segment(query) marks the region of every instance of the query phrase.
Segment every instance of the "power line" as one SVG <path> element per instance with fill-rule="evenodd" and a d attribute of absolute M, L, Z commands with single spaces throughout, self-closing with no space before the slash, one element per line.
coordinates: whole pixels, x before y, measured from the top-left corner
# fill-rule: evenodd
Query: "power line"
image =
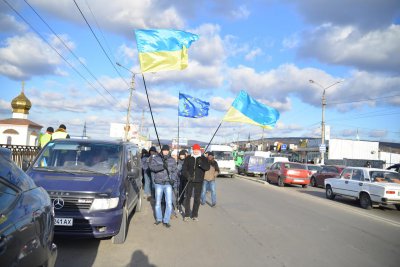
<path fill-rule="evenodd" d="M 352 101 L 342 102 L 328 102 L 327 105 L 336 105 L 343 104 L 354 103 L 361 102 L 372 101 L 380 99 L 389 98 L 393 97 L 400 96 L 400 94 L 395 94 L 397 95 L 385 96 L 376 98 L 364 99 Z"/>
<path fill-rule="evenodd" d="M 39 32 L 36 28 L 31 25 L 18 11 L 6 0 L 2 0 L 19 16 L 27 25 L 29 25 L 32 30 L 41 38 L 42 38 L 45 43 L 57 53 L 60 57 L 62 59 L 69 65 L 71 69 L 72 69 L 83 79 L 98 93 L 108 102 L 113 106 L 114 106 L 114 103 L 113 103 L 106 98 L 101 92 L 74 67 L 61 53 L 57 51 L 57 49 L 50 44 Z"/>
<path fill-rule="evenodd" d="M 95 79 L 100 86 L 116 101 L 119 102 L 119 100 L 115 98 L 95 76 L 88 68 L 80 59 L 69 47 L 69 46 L 65 44 L 64 40 L 62 40 L 59 36 L 52 28 L 29 3 L 25 0 L 24 1 L 33 11 L 40 19 L 60 41 L 75 58 L 86 70 L 92 77 L 94 79 Z"/>
<path fill-rule="evenodd" d="M 95 38 L 97 42 L 101 48 L 101 49 L 107 58 L 114 69 L 118 74 L 123 81 L 125 82 L 129 89 L 130 85 L 127 82 L 122 76 L 118 70 L 115 66 L 113 62 L 110 58 L 109 56 L 102 45 L 97 36 L 94 32 L 91 26 L 87 20 L 85 16 L 76 1 L 77 0 L 74 0 L 74 2 L 84 20 Z"/>

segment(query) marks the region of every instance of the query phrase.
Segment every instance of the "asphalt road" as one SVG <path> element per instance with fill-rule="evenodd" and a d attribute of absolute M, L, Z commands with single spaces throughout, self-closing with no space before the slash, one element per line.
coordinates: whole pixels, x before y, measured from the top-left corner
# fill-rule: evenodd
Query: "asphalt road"
<path fill-rule="evenodd" d="M 217 178 L 217 206 L 213 208 L 208 205 L 201 206 L 198 222 L 183 222 L 180 217 L 171 221 L 172 226 L 169 230 L 162 226 L 154 226 L 153 211 L 150 203 L 146 201 L 141 213 L 133 214 L 126 243 L 122 245 L 113 245 L 110 240 L 85 240 L 55 239 L 58 246 L 58 255 L 56 266 L 161 266 L 308 266 L 399 266 L 400 258 L 400 212 L 392 208 L 376 208 L 369 211 L 361 209 L 356 201 L 349 199 L 326 200 L 323 188 L 315 188 L 303 189 L 295 186 L 280 188 L 274 185 L 265 184 L 243 179 Z"/>

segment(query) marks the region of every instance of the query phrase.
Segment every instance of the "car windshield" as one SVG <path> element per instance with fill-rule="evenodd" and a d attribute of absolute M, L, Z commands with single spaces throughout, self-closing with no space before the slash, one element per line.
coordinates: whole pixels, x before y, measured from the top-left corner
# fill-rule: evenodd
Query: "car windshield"
<path fill-rule="evenodd" d="M 40 156 L 35 163 L 33 167 L 42 170 L 54 171 L 91 173 L 112 174 L 119 172 L 120 166 L 121 147 L 116 144 L 92 143 L 82 143 L 78 142 L 71 142 L 49 143 L 41 153 Z"/>
<path fill-rule="evenodd" d="M 251 158 L 250 156 L 249 163 L 249 164 L 256 165 L 262 165 L 264 162 L 265 161 L 264 158 L 260 157 L 252 156 Z"/>
<path fill-rule="evenodd" d="M 215 160 L 233 160 L 233 157 L 232 152 L 228 151 L 213 151 Z"/>
<path fill-rule="evenodd" d="M 307 169 L 305 165 L 296 163 L 285 163 L 284 165 L 286 169 Z"/>
<path fill-rule="evenodd" d="M 307 165 L 308 170 L 313 170 L 317 171 L 322 169 L 322 167 L 321 166 L 313 165 Z"/>
<path fill-rule="evenodd" d="M 400 183 L 400 174 L 395 172 L 383 171 L 370 171 L 369 174 L 373 182 L 385 182 Z"/>

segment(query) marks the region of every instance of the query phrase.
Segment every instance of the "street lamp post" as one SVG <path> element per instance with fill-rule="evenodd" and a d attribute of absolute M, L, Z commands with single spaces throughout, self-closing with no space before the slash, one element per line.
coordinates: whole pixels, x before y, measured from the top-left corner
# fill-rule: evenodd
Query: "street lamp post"
<path fill-rule="evenodd" d="M 325 94 L 327 89 L 333 86 L 342 82 L 343 81 L 337 81 L 334 83 L 326 87 L 323 87 L 322 85 L 315 81 L 310 79 L 309 82 L 317 85 L 323 89 L 322 98 L 322 112 L 321 131 L 321 144 L 325 144 L 325 113 L 326 99 Z M 321 164 L 324 164 L 325 152 L 322 148 L 320 151 L 321 155 Z"/>

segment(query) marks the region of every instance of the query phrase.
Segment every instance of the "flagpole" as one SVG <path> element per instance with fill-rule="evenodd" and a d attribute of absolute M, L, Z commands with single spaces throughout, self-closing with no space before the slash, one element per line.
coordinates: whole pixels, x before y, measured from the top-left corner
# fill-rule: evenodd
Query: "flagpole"
<path fill-rule="evenodd" d="M 211 139 L 206 147 L 204 151 L 206 152 L 212 141 L 219 129 L 222 124 L 223 121 L 221 121 L 218 126 Z"/>
<path fill-rule="evenodd" d="M 152 110 L 148 94 L 146 83 L 145 80 L 144 75 L 142 72 L 143 81 L 145 89 L 146 94 L 149 107 L 152 120 L 156 135 L 157 139 L 157 140 L 161 151 L 161 145 L 159 137 L 155 123 Z"/>

